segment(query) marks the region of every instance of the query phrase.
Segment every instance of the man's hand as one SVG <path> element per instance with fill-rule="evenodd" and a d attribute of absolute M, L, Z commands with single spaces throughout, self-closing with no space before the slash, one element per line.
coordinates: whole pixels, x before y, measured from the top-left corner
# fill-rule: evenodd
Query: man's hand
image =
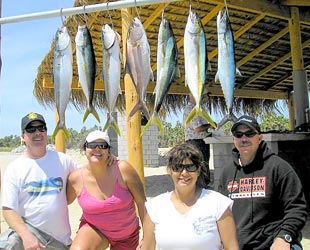
<path fill-rule="evenodd" d="M 274 242 L 271 246 L 270 250 L 290 250 L 291 248 L 291 247 L 290 243 L 286 242 L 284 239 L 280 238 L 276 238 Z"/>

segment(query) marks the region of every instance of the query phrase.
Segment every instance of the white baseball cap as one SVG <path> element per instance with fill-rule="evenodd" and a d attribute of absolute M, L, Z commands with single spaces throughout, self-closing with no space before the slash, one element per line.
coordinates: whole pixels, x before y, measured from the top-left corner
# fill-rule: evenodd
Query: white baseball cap
<path fill-rule="evenodd" d="M 108 143 L 109 147 L 110 145 L 110 139 L 107 133 L 99 130 L 96 130 L 91 132 L 87 135 L 86 139 L 86 143 L 87 142 L 89 143 L 99 139 L 101 139 Z"/>

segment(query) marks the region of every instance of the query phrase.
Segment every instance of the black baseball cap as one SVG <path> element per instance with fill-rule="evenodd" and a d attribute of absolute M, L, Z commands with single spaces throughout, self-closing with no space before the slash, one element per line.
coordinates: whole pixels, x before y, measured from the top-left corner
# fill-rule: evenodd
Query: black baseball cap
<path fill-rule="evenodd" d="M 247 115 L 242 115 L 244 116 L 239 117 L 233 125 L 231 129 L 231 132 L 234 132 L 239 125 L 244 125 L 255 131 L 257 131 L 260 135 L 261 131 L 260 126 L 255 118 L 252 117 Z"/>
<path fill-rule="evenodd" d="M 44 117 L 40 114 L 32 112 L 28 114 L 22 118 L 21 123 L 21 130 L 23 131 L 31 122 L 35 121 L 39 121 L 43 123 L 45 126 L 46 124 Z"/>

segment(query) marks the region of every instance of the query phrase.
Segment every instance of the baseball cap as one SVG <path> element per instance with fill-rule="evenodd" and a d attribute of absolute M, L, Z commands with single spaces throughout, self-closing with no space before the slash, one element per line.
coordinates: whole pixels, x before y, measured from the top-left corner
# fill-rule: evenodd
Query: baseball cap
<path fill-rule="evenodd" d="M 87 135 L 86 139 L 87 140 L 85 141 L 89 143 L 99 139 L 102 139 L 109 144 L 110 147 L 110 139 L 107 133 L 99 130 L 96 130 L 91 132 Z"/>
<path fill-rule="evenodd" d="M 233 125 L 231 129 L 231 132 L 234 132 L 239 125 L 241 125 L 241 124 L 246 126 L 253 130 L 259 132 L 257 133 L 261 133 L 260 125 L 258 123 L 256 119 L 252 117 L 247 115 L 242 115 L 244 116 L 239 117 Z"/>
<path fill-rule="evenodd" d="M 43 123 L 45 126 L 46 124 L 44 117 L 40 114 L 32 112 L 28 114 L 22 118 L 21 123 L 21 130 L 23 131 L 31 122 L 35 121 L 39 121 Z"/>

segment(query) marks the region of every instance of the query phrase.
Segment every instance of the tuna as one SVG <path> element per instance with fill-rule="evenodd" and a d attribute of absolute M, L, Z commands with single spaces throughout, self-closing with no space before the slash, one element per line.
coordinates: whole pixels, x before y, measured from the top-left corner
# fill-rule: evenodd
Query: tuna
<path fill-rule="evenodd" d="M 96 64 L 95 55 L 92 43 L 92 39 L 89 31 L 86 25 L 78 25 L 78 31 L 75 38 L 76 46 L 76 54 L 77 66 L 78 70 L 79 82 L 85 95 L 87 102 L 87 108 L 84 114 L 83 121 L 84 123 L 90 113 L 94 115 L 94 116 L 100 124 L 100 119 L 96 111 L 93 106 L 93 99 L 95 83 L 96 69 Z"/>
<path fill-rule="evenodd" d="M 235 80 L 236 74 L 241 75 L 240 71 L 236 67 L 235 59 L 234 54 L 234 41 L 233 34 L 230 23 L 227 10 L 226 9 L 222 16 L 222 11 L 219 11 L 217 18 L 218 47 L 218 69 L 217 73 L 215 77 L 215 81 L 220 81 L 224 96 L 228 112 L 220 122 L 219 121 L 218 128 L 219 128 L 229 121 L 236 121 L 236 117 L 232 111 L 233 106 L 234 92 Z"/>
<path fill-rule="evenodd" d="M 104 126 L 103 130 L 106 130 L 111 125 L 119 136 L 121 135 L 120 130 L 115 120 L 112 115 L 118 95 L 121 91 L 120 85 L 121 63 L 122 59 L 120 51 L 120 39 L 121 41 L 120 35 L 113 30 L 111 28 L 107 23 L 102 28 L 102 33 L 103 59 L 103 79 L 104 83 L 105 91 L 108 107 L 108 111 L 106 124 Z"/>
<path fill-rule="evenodd" d="M 67 28 L 64 26 L 57 30 L 55 37 L 54 49 L 53 70 L 53 77 L 54 91 L 56 107 L 58 114 L 59 119 L 56 126 L 51 138 L 55 138 L 59 130 L 63 130 L 66 139 L 70 142 L 70 136 L 65 123 L 65 113 L 69 100 L 71 93 L 71 89 L 73 73 L 73 68 L 72 66 L 73 62 L 72 53 L 72 49 L 71 40 Z"/>
<path fill-rule="evenodd" d="M 164 128 L 159 116 L 159 112 L 164 99 L 167 94 L 172 83 L 175 78 L 180 75 L 177 63 L 178 55 L 176 42 L 171 25 L 168 19 L 163 18 L 160 25 L 158 38 L 157 55 L 157 75 L 155 91 L 155 98 L 154 109 L 153 113 L 151 117 L 144 128 L 141 134 L 143 135 L 148 128 L 153 123 L 157 125 L 162 134 L 164 132 Z"/>
<path fill-rule="evenodd" d="M 216 125 L 211 118 L 207 112 L 202 109 L 201 105 L 201 101 L 204 88 L 206 80 L 206 74 L 207 66 L 209 65 L 208 60 L 206 44 L 206 40 L 204 31 L 203 26 L 199 17 L 196 13 L 191 11 L 189 14 L 185 30 L 184 37 L 184 51 L 185 73 L 185 82 L 188 86 L 191 93 L 195 100 L 196 105 L 185 120 L 185 126 L 188 126 L 192 119 L 196 116 L 200 116 L 209 122 L 211 126 L 216 127 Z"/>
<path fill-rule="evenodd" d="M 151 78 L 154 80 L 153 74 L 150 63 L 150 49 L 145 30 L 140 20 L 136 16 L 131 22 L 128 31 L 126 45 L 126 61 L 125 70 L 130 76 L 134 84 L 139 98 L 138 102 L 131 111 L 128 117 L 129 121 L 133 115 L 140 110 L 142 110 L 147 119 L 150 119 L 150 114 L 145 102 L 147 88 Z"/>

